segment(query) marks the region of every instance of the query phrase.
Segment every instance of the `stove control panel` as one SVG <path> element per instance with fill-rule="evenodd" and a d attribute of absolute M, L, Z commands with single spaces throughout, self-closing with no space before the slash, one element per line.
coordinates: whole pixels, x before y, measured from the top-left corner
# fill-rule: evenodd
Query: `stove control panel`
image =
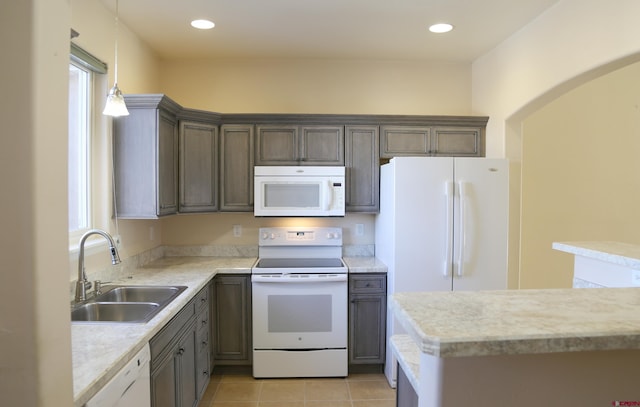
<path fill-rule="evenodd" d="M 259 233 L 259 246 L 342 246 L 342 228 L 336 227 L 271 227 L 269 228 L 260 228 Z"/>

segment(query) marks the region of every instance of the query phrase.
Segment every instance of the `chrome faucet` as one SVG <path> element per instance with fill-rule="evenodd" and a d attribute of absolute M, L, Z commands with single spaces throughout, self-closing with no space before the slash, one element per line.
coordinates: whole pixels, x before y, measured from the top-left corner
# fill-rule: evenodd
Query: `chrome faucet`
<path fill-rule="evenodd" d="M 78 279 L 76 283 L 76 287 L 75 302 L 81 302 L 86 300 L 86 291 L 91 288 L 91 283 L 87 278 L 84 263 L 84 245 L 86 240 L 90 235 L 97 234 L 102 236 L 108 241 L 110 253 L 113 265 L 119 264 L 120 260 L 116 245 L 112 237 L 105 231 L 98 229 L 91 229 L 84 234 L 81 238 L 79 245 L 78 272 Z"/>

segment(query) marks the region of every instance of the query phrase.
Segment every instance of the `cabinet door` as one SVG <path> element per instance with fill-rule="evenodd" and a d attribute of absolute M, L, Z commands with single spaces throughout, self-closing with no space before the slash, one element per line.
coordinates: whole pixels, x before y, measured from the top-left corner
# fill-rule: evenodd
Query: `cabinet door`
<path fill-rule="evenodd" d="M 115 118 L 113 122 L 114 185 L 116 198 L 117 217 L 134 219 L 151 218 L 176 213 L 178 206 L 178 137 L 177 112 L 182 108 L 164 95 L 126 95 L 125 99 L 131 115 Z"/>
<path fill-rule="evenodd" d="M 151 374 L 151 403 L 152 407 L 173 407 L 177 406 L 176 382 L 177 376 L 176 357 L 171 353 Z"/>
<path fill-rule="evenodd" d="M 223 125 L 221 128 L 220 155 L 221 164 L 220 211 L 232 211 L 253 212 L 253 206 L 254 129 L 253 125 Z"/>
<path fill-rule="evenodd" d="M 216 126 L 194 122 L 180 122 L 180 193 L 179 212 L 211 212 L 217 210 L 217 170 L 218 166 L 217 157 L 217 149 L 218 143 Z"/>
<path fill-rule="evenodd" d="M 212 312 L 213 330 L 212 334 L 214 351 L 213 356 L 216 365 L 250 365 L 252 360 L 251 337 L 251 283 L 249 275 L 217 275 L 214 279 L 214 293 L 212 301 Z"/>
<path fill-rule="evenodd" d="M 300 133 L 300 153 L 299 157 L 300 165 L 326 165 L 341 166 L 345 164 L 344 151 L 344 127 L 340 126 L 302 126 Z"/>
<path fill-rule="evenodd" d="M 386 274 L 351 274 L 349 278 L 349 364 L 383 364 L 385 360 L 386 334 Z"/>
<path fill-rule="evenodd" d="M 196 377 L 196 344 L 197 338 L 195 324 L 191 324 L 185 335 L 179 343 L 176 352 L 178 364 L 178 376 L 176 380 L 176 386 L 179 390 L 179 407 L 195 407 L 198 400 L 198 395 Z"/>
<path fill-rule="evenodd" d="M 256 127 L 256 157 L 255 161 L 256 165 L 297 165 L 299 158 L 299 144 L 298 127 L 294 125 L 261 125 Z"/>
<path fill-rule="evenodd" d="M 397 156 L 414 156 L 429 155 L 431 152 L 431 127 L 405 126 L 381 126 L 380 156 L 384 158 L 391 158 Z"/>
<path fill-rule="evenodd" d="M 377 126 L 347 126 L 345 134 L 346 198 L 346 212 L 365 212 L 374 213 L 379 211 L 379 135 Z"/>
<path fill-rule="evenodd" d="M 351 316 L 351 334 L 349 346 L 350 354 L 349 363 L 353 364 L 366 363 L 384 363 L 385 353 L 384 341 L 385 333 L 385 322 L 386 298 L 380 295 L 372 296 L 356 295 L 350 300 Z"/>
<path fill-rule="evenodd" d="M 178 126 L 175 116 L 159 109 L 158 128 L 158 215 L 172 214 L 177 212 L 177 193 L 178 173 L 177 169 L 178 151 Z"/>
<path fill-rule="evenodd" d="M 470 127 L 433 127 L 432 149 L 432 154 L 438 156 L 475 156 L 479 157 L 484 155 L 481 146 L 485 145 L 482 143 L 483 129 Z"/>

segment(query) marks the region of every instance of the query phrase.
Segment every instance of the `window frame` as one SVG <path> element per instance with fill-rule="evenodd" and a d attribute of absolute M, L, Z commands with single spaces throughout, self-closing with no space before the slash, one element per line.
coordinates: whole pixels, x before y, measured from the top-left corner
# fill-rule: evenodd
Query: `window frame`
<path fill-rule="evenodd" d="M 86 228 L 73 231 L 69 230 L 69 252 L 72 257 L 77 254 L 79 241 L 83 234 L 91 228 L 99 228 L 109 231 L 112 210 L 111 201 L 112 196 L 111 185 L 111 143 L 109 135 L 108 121 L 101 114 L 103 102 L 99 95 L 107 95 L 107 65 L 72 42 L 69 64 L 90 73 L 88 88 L 88 106 L 86 130 L 87 134 L 87 176 L 88 224 Z M 87 242 L 86 250 L 95 245 L 93 241 Z"/>

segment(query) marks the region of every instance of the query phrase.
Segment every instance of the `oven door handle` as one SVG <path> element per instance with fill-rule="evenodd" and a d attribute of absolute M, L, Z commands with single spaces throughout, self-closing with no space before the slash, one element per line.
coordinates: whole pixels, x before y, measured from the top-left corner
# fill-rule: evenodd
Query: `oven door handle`
<path fill-rule="evenodd" d="M 324 275 L 288 274 L 275 274 L 257 275 L 255 273 L 252 277 L 252 282 L 257 283 L 284 283 L 288 284 L 293 283 L 311 283 L 334 282 L 345 282 L 348 278 L 347 274 L 328 274 Z"/>

